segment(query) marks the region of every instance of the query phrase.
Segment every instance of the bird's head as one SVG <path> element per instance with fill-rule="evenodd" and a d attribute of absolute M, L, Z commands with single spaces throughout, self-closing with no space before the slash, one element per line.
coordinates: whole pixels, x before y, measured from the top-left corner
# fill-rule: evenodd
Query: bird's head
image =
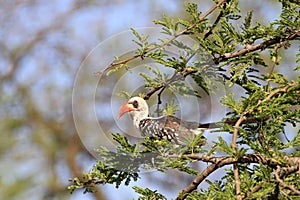
<path fill-rule="evenodd" d="M 139 97 L 131 97 L 128 102 L 124 103 L 120 108 L 117 118 L 118 119 L 123 115 L 126 113 L 130 113 L 132 115 L 134 122 L 133 122 L 136 127 L 139 127 L 139 121 L 147 117 L 148 117 L 149 112 L 147 103 L 143 98 Z"/>

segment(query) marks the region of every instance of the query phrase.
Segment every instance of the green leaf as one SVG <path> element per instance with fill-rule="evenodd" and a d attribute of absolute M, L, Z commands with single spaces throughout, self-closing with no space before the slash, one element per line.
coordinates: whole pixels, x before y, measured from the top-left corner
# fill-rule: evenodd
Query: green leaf
<path fill-rule="evenodd" d="M 174 100 L 175 101 L 173 97 L 170 102 L 166 102 L 165 109 L 163 111 L 163 115 L 174 115 L 178 110 L 178 106 L 179 106 L 178 104 L 174 104 Z"/>
<path fill-rule="evenodd" d="M 253 14 L 253 10 L 252 10 L 248 12 L 246 18 L 245 16 L 245 21 L 243 25 L 244 25 L 244 30 L 246 30 L 250 28 L 251 23 Z"/>
<path fill-rule="evenodd" d="M 222 137 L 218 137 L 218 142 L 215 143 L 218 144 L 218 150 L 219 150 L 225 153 L 230 156 L 233 156 L 235 152 L 234 151 L 231 146 L 227 144 L 227 143 Z"/>
<path fill-rule="evenodd" d="M 136 193 L 140 194 L 140 197 L 139 195 L 138 200 L 153 200 L 151 199 L 160 200 L 166 200 L 168 199 L 161 194 L 156 191 L 156 190 L 154 191 L 147 188 L 145 188 L 145 189 L 138 186 L 133 186 L 132 188 L 134 189 Z"/>
<path fill-rule="evenodd" d="M 227 107 L 233 110 L 234 112 L 235 110 L 235 113 L 239 115 L 240 114 L 244 111 L 243 107 L 241 102 L 238 102 L 236 101 L 233 93 L 229 93 L 229 94 L 221 99 L 221 103 Z"/>

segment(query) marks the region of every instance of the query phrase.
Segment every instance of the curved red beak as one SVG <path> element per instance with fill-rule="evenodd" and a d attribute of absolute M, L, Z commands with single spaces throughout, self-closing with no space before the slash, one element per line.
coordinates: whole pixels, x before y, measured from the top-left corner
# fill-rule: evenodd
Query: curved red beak
<path fill-rule="evenodd" d="M 119 120 L 120 117 L 124 114 L 128 112 L 133 111 L 136 109 L 134 108 L 133 108 L 132 104 L 125 103 L 120 107 L 119 112 L 117 116 L 117 120 Z"/>

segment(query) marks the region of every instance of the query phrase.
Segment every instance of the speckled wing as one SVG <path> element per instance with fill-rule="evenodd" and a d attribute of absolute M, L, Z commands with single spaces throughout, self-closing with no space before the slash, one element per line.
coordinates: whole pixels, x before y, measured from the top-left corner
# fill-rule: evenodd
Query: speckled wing
<path fill-rule="evenodd" d="M 162 116 L 164 117 L 152 118 L 146 118 L 140 121 L 139 127 L 141 132 L 142 136 L 146 137 L 164 139 L 168 140 L 174 143 L 182 145 L 186 144 L 195 138 L 197 130 L 198 132 L 201 131 L 197 128 L 201 125 L 200 124 L 195 122 L 189 122 L 183 121 L 173 116 Z"/>

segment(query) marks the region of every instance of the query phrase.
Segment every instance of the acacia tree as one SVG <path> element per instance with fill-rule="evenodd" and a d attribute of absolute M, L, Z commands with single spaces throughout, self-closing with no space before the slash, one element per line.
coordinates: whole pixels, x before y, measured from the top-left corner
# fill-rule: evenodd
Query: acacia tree
<path fill-rule="evenodd" d="M 214 87 L 212 79 L 222 81 L 227 87 L 239 87 L 244 93 L 237 98 L 230 92 L 221 98 L 221 103 L 227 107 L 229 111 L 221 123 L 204 124 L 205 127 L 220 127 L 213 132 L 227 133 L 231 134 L 231 141 L 227 142 L 220 136 L 210 149 L 206 150 L 196 145 L 202 137 L 197 137 L 185 146 L 172 145 L 168 141 L 145 138 L 137 144 L 133 144 L 124 136 L 115 132 L 112 137 L 118 144 L 115 151 L 111 151 L 104 147 L 98 149 L 99 154 L 103 159 L 97 160 L 92 169 L 81 177 L 74 178 L 69 188 L 72 191 L 83 187 L 85 192 L 92 192 L 95 185 L 100 184 L 115 184 L 117 188 L 122 182 L 126 185 L 138 179 L 142 169 L 155 169 L 163 172 L 169 169 L 175 169 L 194 177 L 193 181 L 178 193 L 177 199 L 280 199 L 292 199 L 300 195 L 300 160 L 299 156 L 300 136 L 300 130 L 285 129 L 290 125 L 297 127 L 300 114 L 299 106 L 300 98 L 300 79 L 299 75 L 294 78 L 285 77 L 277 68 L 287 68 L 285 56 L 291 56 L 285 53 L 296 44 L 300 37 L 300 29 L 299 6 L 296 1 L 279 1 L 282 7 L 280 18 L 266 25 L 253 21 L 253 12 L 241 13 L 236 0 L 219 0 L 205 13 L 199 12 L 197 5 L 193 3 L 186 3 L 187 19 L 175 19 L 164 16 L 162 20 L 153 20 L 162 27 L 162 32 L 170 37 L 166 39 L 159 39 L 157 43 L 148 42 L 148 37 L 133 30 L 138 47 L 133 56 L 129 58 L 116 57 L 115 61 L 105 68 L 100 70 L 99 74 L 110 74 L 124 68 L 130 70 L 131 62 L 147 59 L 152 60 L 164 67 L 174 69 L 174 76 L 168 77 L 157 68 L 145 67 L 152 72 L 152 76 L 141 73 L 148 91 L 140 96 L 147 100 L 156 94 L 160 104 L 160 97 L 166 88 L 172 88 L 182 95 L 194 95 L 200 98 L 199 92 L 183 84 L 186 77 L 191 77 L 202 90 L 209 94 Z M 143 188 L 136 186 L 132 188 L 140 195 L 140 199 L 167 199 L 163 195 L 148 188 Z M 197 190 L 198 186 L 217 170 L 227 166 L 224 177 L 214 182 L 206 180 L 210 185 L 208 189 Z M 293 72 L 299 72 L 300 53 L 296 52 L 292 56 L 297 59 L 293 64 Z M 194 162 L 202 162 L 209 163 L 204 170 L 195 169 L 189 164 Z M 179 40 L 183 35 L 188 35 L 193 38 L 194 45 L 190 46 Z M 178 57 L 168 54 L 164 49 L 169 46 L 178 49 L 180 53 Z M 176 110 L 176 105 L 172 102 L 167 104 L 164 113 L 173 114 Z M 215 18 L 212 22 L 208 19 L 214 12 Z"/>

